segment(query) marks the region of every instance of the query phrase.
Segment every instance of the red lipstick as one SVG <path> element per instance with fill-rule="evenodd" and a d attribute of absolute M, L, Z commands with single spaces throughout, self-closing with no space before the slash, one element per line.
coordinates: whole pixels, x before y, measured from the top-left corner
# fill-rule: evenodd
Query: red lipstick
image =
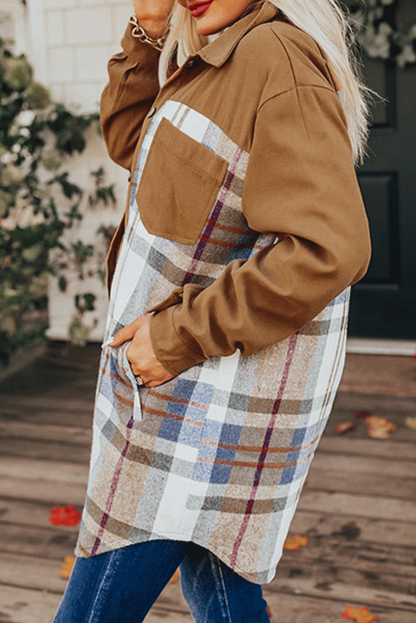
<path fill-rule="evenodd" d="M 213 0 L 209 0 L 207 1 L 199 2 L 195 2 L 189 5 L 188 9 L 191 11 L 193 17 L 198 17 L 204 13 L 209 7 L 212 4 Z"/>

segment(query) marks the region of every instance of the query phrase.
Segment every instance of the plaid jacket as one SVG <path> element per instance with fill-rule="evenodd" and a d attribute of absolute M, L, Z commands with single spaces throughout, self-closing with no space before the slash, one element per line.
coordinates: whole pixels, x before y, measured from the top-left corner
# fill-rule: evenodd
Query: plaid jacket
<path fill-rule="evenodd" d="M 195 542 L 207 548 L 248 580 L 264 584 L 273 578 L 308 469 L 329 414 L 343 368 L 349 285 L 366 262 L 366 251 L 355 266 L 348 253 L 344 262 L 352 267 L 347 276 L 328 277 L 325 303 L 320 295 L 312 301 L 295 332 L 284 327 L 277 341 L 270 313 L 250 280 L 268 266 L 258 260 L 278 251 L 284 237 L 280 228 L 252 226 L 257 222 L 246 207 L 252 189 L 246 192 L 256 149 L 234 139 L 235 132 L 225 130 L 222 109 L 217 107 L 217 118 L 192 102 L 192 84 L 208 72 L 205 64 L 201 73 L 190 76 L 182 69 L 158 96 L 153 107 L 144 97 L 138 109 L 151 111 L 142 128 L 133 162 L 128 211 L 110 257 L 110 270 L 114 264 L 106 338 L 156 305 L 152 338 L 163 362 L 177 374 L 172 380 L 154 389 L 137 386 L 126 356 L 126 346 L 103 350 L 97 389 L 90 475 L 77 556 L 89 556 L 152 539 L 176 539 Z M 228 271 L 248 268 L 248 298 L 236 292 L 249 316 L 239 340 L 231 341 L 233 316 L 227 315 L 227 299 L 236 295 L 224 285 L 219 310 L 205 302 L 197 316 L 198 296 L 212 293 Z M 268 3 L 257 18 L 247 17 L 226 31 L 234 52 L 242 45 L 242 36 L 274 20 L 276 12 Z M 344 146 L 340 146 L 341 160 L 339 179 L 348 191 L 357 231 L 365 230 L 362 208 L 350 165 L 343 164 Z M 195 207 L 177 220 L 172 205 L 183 190 L 174 185 L 184 169 Z M 207 335 L 203 314 L 219 314 L 228 335 Z M 207 101 L 215 95 L 215 79 L 227 67 L 225 59 L 219 68 L 213 65 Z M 319 190 L 330 222 L 338 207 Z M 126 73 L 135 64 L 129 53 L 116 57 Z M 271 328 L 268 340 L 255 328 L 257 322 Z M 333 85 L 326 82 L 333 106 L 339 107 Z M 314 203 L 312 186 L 310 200 L 306 192 L 296 201 Z M 353 236 L 347 231 L 348 245 L 355 250 Z M 204 50 L 198 60 L 208 59 L 209 50 Z M 153 54 L 138 43 L 142 55 Z M 323 187 L 331 189 L 335 182 L 326 180 Z M 147 68 L 136 66 L 138 78 Z M 247 114 L 253 125 L 256 121 L 255 114 Z M 189 205 L 186 196 L 178 207 Z M 253 136 L 254 126 L 244 131 Z M 294 27 L 283 24 L 293 35 Z"/>

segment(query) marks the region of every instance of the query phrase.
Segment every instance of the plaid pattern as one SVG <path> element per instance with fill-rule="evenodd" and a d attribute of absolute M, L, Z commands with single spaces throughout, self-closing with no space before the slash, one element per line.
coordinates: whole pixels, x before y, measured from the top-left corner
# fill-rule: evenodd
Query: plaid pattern
<path fill-rule="evenodd" d="M 90 476 L 77 556 L 91 556 L 139 542 L 160 538 L 191 540 L 207 548 L 248 580 L 264 584 L 273 578 L 308 469 L 327 420 L 342 371 L 345 351 L 346 321 L 349 293 L 348 289 L 298 333 L 248 358 L 237 353 L 227 358 L 214 357 L 180 374 L 169 382 L 155 389 L 137 388 L 125 354 L 125 347 L 103 350 L 97 391 Z M 175 288 L 190 282 L 209 286 L 232 259 L 247 259 L 262 248 L 276 242 L 273 236 L 260 235 L 248 227 L 241 208 L 242 188 L 249 155 L 236 145 L 211 121 L 183 104 L 169 100 L 153 119 L 144 140 L 133 179 L 128 222 L 113 282 L 106 338 L 167 297 Z M 196 245 L 186 245 L 150 235 L 140 221 L 135 195 L 154 135 L 163 116 L 184 134 L 203 144 L 229 163 L 228 172 Z"/>

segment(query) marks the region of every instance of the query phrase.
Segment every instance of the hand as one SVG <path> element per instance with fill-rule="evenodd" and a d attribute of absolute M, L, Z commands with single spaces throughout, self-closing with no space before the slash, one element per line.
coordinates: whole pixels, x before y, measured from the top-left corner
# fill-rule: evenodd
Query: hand
<path fill-rule="evenodd" d="M 109 346 L 114 347 L 118 346 L 131 339 L 131 343 L 127 349 L 126 354 L 131 366 L 134 375 L 139 376 L 147 387 L 155 387 L 173 378 L 173 375 L 166 370 L 156 357 L 152 345 L 150 337 L 150 325 L 151 315 L 147 315 L 138 318 L 132 323 L 117 332 Z"/>
<path fill-rule="evenodd" d="M 177 0 L 134 0 L 134 8 L 136 17 L 139 23 L 150 37 L 154 38 L 161 37 L 165 32 L 168 19 L 176 1 Z"/>

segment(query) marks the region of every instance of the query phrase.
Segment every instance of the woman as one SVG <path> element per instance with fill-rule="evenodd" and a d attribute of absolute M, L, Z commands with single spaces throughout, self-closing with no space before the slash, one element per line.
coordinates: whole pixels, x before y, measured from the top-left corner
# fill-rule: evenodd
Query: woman
<path fill-rule="evenodd" d="M 110 307 L 97 391 L 90 477 L 75 567 L 54 623 L 89 621 L 142 621 L 178 565 L 183 591 L 195 621 L 268 622 L 260 585 L 272 580 L 307 472 L 330 411 L 343 366 L 349 286 L 363 276 L 369 260 L 368 227 L 352 163 L 362 155 L 366 126 L 362 89 L 354 73 L 345 40 L 344 19 L 334 0 L 281 0 L 258 2 L 247 0 L 135 0 L 135 15 L 123 38 L 123 52 L 109 60 L 110 79 L 102 98 L 102 128 L 111 158 L 131 172 L 128 206 L 109 253 Z"/>

